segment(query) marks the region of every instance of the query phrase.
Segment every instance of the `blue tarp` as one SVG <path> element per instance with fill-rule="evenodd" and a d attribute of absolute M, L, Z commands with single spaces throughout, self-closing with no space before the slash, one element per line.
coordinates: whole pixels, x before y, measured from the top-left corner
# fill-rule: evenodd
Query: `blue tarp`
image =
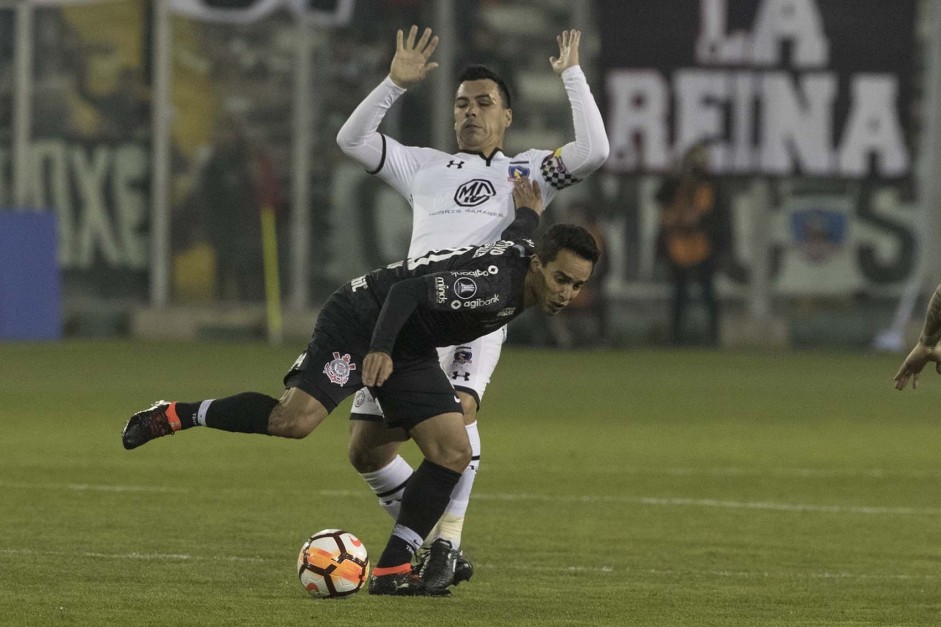
<path fill-rule="evenodd" d="M 0 209 L 0 340 L 50 340 L 62 338 L 62 326 L 60 276 L 57 255 L 56 216 L 51 212 L 28 212 Z"/>

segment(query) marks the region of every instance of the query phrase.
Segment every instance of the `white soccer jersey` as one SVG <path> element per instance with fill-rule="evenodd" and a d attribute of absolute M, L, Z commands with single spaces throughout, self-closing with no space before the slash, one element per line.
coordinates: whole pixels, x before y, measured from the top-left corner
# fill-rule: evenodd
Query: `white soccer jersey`
<path fill-rule="evenodd" d="M 406 146 L 376 131 L 391 104 L 405 92 L 387 77 L 357 108 L 340 130 L 337 141 L 343 151 L 392 186 L 409 201 L 413 211 L 413 227 L 408 256 L 415 257 L 435 249 L 487 243 L 494 240 L 513 219 L 512 179 L 516 176 L 527 176 L 540 184 L 544 207 L 548 205 L 559 190 L 577 182 L 603 163 L 608 153 L 608 143 L 601 116 L 581 69 L 577 65 L 562 72 L 562 80 L 572 106 L 575 141 L 553 151 L 533 149 L 509 158 L 499 150 L 488 158 L 480 154 L 463 152 L 450 154 L 431 148 Z"/>
<path fill-rule="evenodd" d="M 480 244 L 496 240 L 504 229 L 513 221 L 515 213 L 512 195 L 514 177 L 526 177 L 537 181 L 541 189 L 544 205 L 549 205 L 557 190 L 540 172 L 543 161 L 553 162 L 552 151 L 531 150 L 509 158 L 499 150 L 489 159 L 478 153 L 461 152 L 450 154 L 427 148 L 406 147 L 385 136 L 385 160 L 376 174 L 398 191 L 410 202 L 413 212 L 413 228 L 408 257 L 417 257 L 430 250 Z M 565 179 L 569 184 L 576 181 L 570 176 Z"/>

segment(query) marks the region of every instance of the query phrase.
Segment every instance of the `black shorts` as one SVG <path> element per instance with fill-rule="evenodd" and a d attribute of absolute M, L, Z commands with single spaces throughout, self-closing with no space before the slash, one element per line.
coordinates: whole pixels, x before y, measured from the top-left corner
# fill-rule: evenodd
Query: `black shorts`
<path fill-rule="evenodd" d="M 285 388 L 297 387 L 312 395 L 330 412 L 347 397 L 362 387 L 362 361 L 368 350 L 372 328 L 359 317 L 355 308 L 351 308 L 349 299 L 339 290 L 328 301 L 318 318 L 313 337 L 304 353 L 300 355 L 284 378 Z M 394 371 L 383 386 L 370 390 L 381 404 L 387 423 L 391 426 L 400 426 L 408 430 L 428 418 L 450 412 L 463 413 L 463 408 L 446 374 L 441 370 L 436 351 L 430 346 L 426 352 L 406 356 L 394 355 Z"/>

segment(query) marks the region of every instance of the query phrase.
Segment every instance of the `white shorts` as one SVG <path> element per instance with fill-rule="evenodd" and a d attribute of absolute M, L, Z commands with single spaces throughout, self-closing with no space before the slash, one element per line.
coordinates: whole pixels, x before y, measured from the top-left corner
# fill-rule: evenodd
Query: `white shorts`
<path fill-rule="evenodd" d="M 439 359 L 442 370 L 448 375 L 455 389 L 468 393 L 475 397 L 479 406 L 492 374 L 499 360 L 503 344 L 507 338 L 506 326 L 466 344 L 438 348 Z M 366 388 L 361 388 L 355 395 L 351 413 L 373 416 L 382 416 L 382 411 L 378 403 Z"/>

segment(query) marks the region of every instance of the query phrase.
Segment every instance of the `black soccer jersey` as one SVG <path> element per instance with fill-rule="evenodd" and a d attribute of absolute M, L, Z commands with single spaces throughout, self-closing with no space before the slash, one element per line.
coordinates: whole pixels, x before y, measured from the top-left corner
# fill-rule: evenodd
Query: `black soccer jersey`
<path fill-rule="evenodd" d="M 534 246 L 530 238 L 539 219 L 533 210 L 519 209 L 516 220 L 503 233 L 503 238 L 490 244 L 432 251 L 422 256 L 395 263 L 353 280 L 344 289 L 364 324 L 375 323 L 369 350 L 397 354 L 425 353 L 434 347 L 464 343 L 498 329 L 524 311 L 524 284 Z"/>

